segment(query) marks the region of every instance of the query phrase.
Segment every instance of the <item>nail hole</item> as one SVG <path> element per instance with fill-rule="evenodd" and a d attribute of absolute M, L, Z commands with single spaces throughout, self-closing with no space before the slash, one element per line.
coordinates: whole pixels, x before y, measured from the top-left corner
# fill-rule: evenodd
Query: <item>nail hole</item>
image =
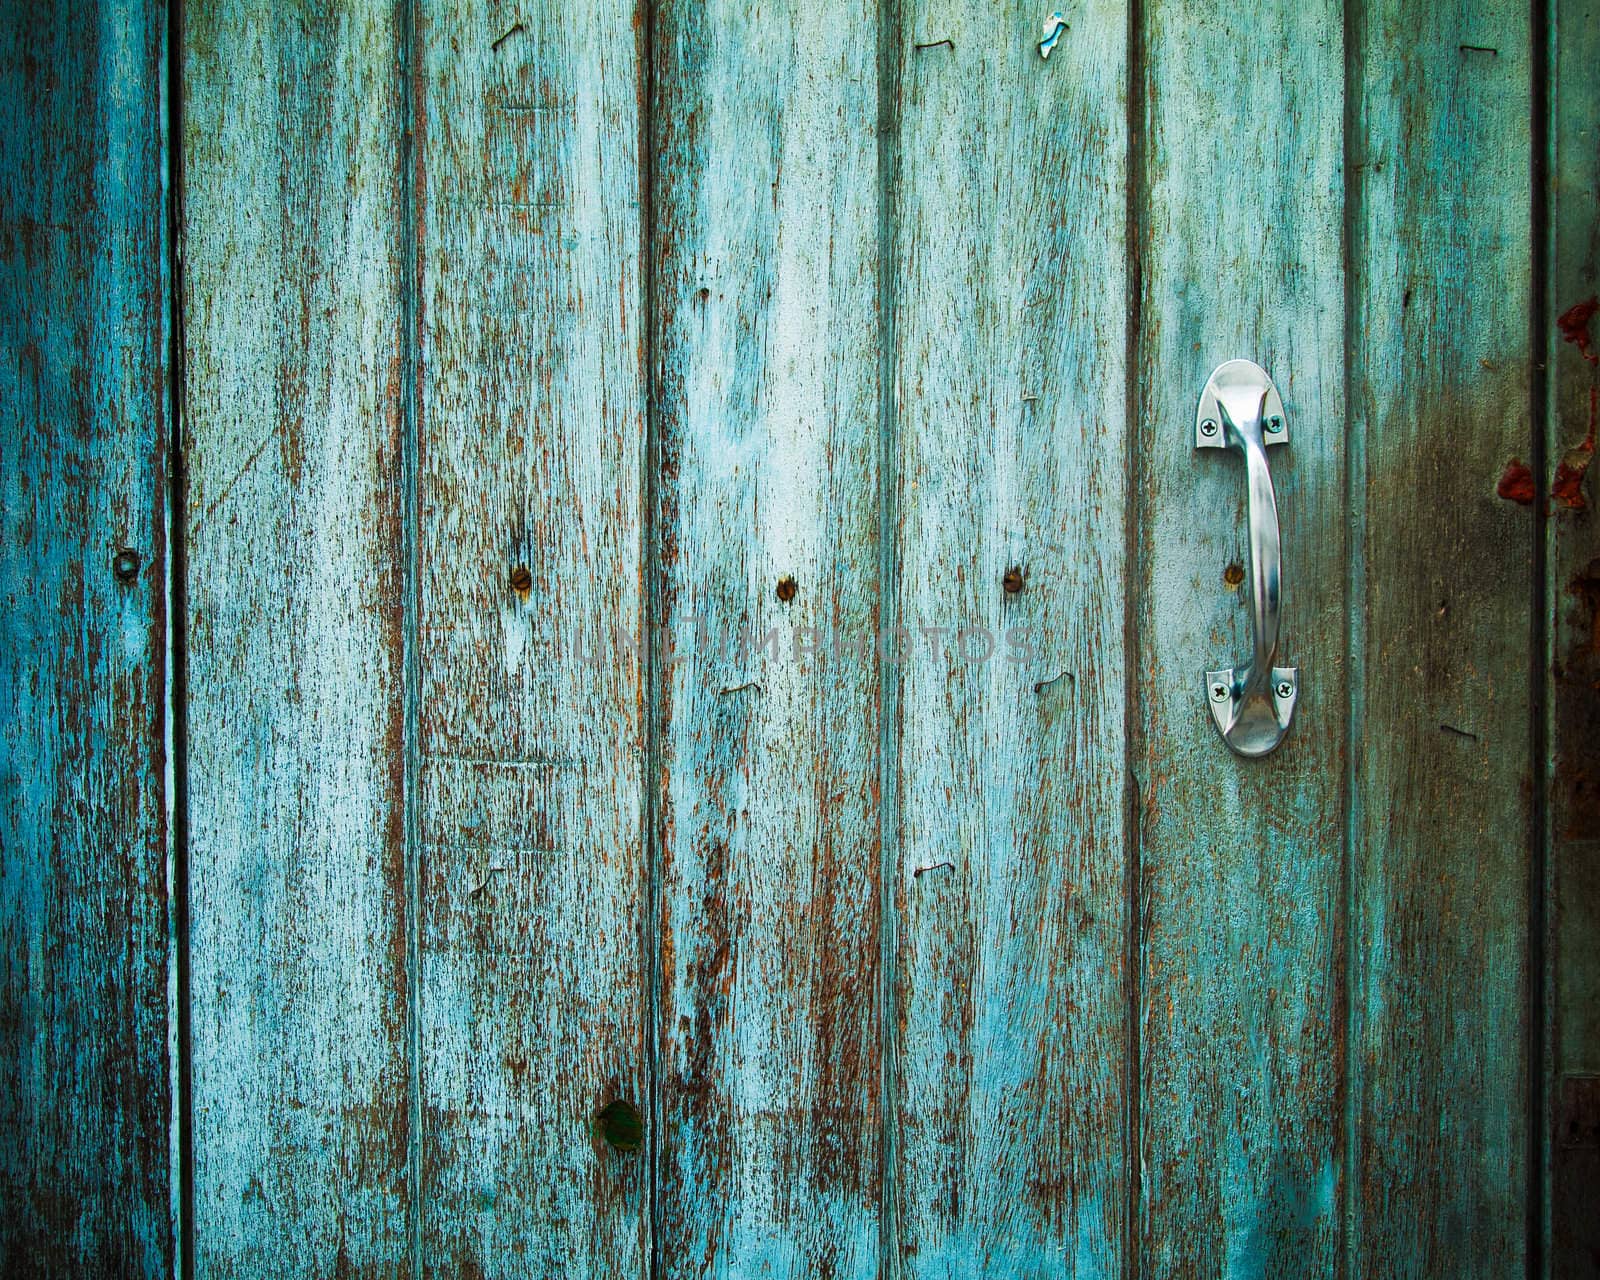
<path fill-rule="evenodd" d="M 125 547 L 117 551 L 113 559 L 113 572 L 118 581 L 125 584 L 132 583 L 137 578 L 141 565 L 141 558 L 135 550 Z"/>
<path fill-rule="evenodd" d="M 1003 589 L 1009 594 L 1016 594 L 1021 592 L 1025 585 L 1025 578 L 1020 566 L 1013 566 L 1005 572 L 1002 581 Z"/>
<path fill-rule="evenodd" d="M 1226 586 L 1234 590 L 1243 583 L 1245 575 L 1242 565 L 1236 561 L 1227 565 L 1223 573 L 1223 580 Z"/>
<path fill-rule="evenodd" d="M 796 579 L 791 575 L 786 575 L 779 579 L 776 588 L 776 595 L 779 601 L 787 604 L 795 598 L 798 589 Z"/>
<path fill-rule="evenodd" d="M 610 1102 L 595 1115 L 595 1127 L 601 1137 L 616 1150 L 622 1152 L 631 1152 L 639 1150 L 643 1142 L 643 1116 L 630 1101 L 619 1099 Z"/>
<path fill-rule="evenodd" d="M 512 569 L 510 577 L 510 585 L 515 592 L 520 595 L 526 595 L 531 591 L 532 583 L 531 573 L 527 566 L 519 564 Z"/>

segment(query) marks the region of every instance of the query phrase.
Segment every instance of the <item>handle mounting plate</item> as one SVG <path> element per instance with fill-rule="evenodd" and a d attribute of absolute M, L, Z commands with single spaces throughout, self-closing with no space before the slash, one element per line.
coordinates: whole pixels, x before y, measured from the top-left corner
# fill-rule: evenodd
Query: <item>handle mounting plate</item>
<path fill-rule="evenodd" d="M 1252 361 L 1235 359 L 1218 366 L 1209 377 L 1198 403 L 1195 424 L 1195 447 L 1222 449 L 1233 447 L 1228 438 L 1227 425 L 1230 416 L 1236 423 L 1253 416 L 1260 406 L 1262 442 L 1269 448 L 1289 442 L 1289 424 L 1279 392 L 1266 372 Z M 1266 393 L 1265 405 L 1260 404 L 1263 389 Z M 1237 412 L 1224 414 L 1224 407 Z"/>
<path fill-rule="evenodd" d="M 1238 676 L 1235 668 L 1206 672 L 1209 705 L 1216 727 L 1230 748 L 1239 755 L 1253 758 L 1268 754 L 1279 745 L 1290 727 L 1299 691 L 1298 668 L 1273 666 L 1270 685 L 1265 696 L 1247 694 L 1245 679 Z"/>

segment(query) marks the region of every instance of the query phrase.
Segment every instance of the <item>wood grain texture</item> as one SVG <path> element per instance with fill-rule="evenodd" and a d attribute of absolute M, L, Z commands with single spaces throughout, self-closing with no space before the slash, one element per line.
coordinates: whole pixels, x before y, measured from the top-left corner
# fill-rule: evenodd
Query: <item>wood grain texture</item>
<path fill-rule="evenodd" d="M 1335 1273 L 1340 1206 L 1342 1034 L 1340 998 L 1346 712 L 1342 44 L 1338 4 L 1273 5 L 1251 16 L 1246 40 L 1235 18 L 1190 0 L 1148 0 L 1143 12 L 1144 191 L 1136 195 L 1143 275 L 1137 382 L 1139 400 L 1137 601 L 1141 887 L 1140 1256 L 1144 1275 L 1306 1276 Z M 1296 719 L 1282 747 L 1264 760 L 1235 759 L 1217 734 L 1206 704 L 1205 671 L 1232 665 L 1250 652 L 1249 589 L 1228 568 L 1250 569 L 1244 471 L 1238 456 L 1193 449 L 1196 403 L 1211 369 L 1237 356 L 1256 361 L 1275 379 L 1288 412 L 1290 443 L 1270 453 L 1283 537 L 1283 627 L 1278 662 L 1301 672 Z"/>
<path fill-rule="evenodd" d="M 660 453 L 654 521 L 661 573 L 659 615 L 676 645 L 660 676 L 660 1142 L 659 1257 L 666 1276 L 868 1277 L 878 1275 L 880 1181 L 878 675 L 871 651 L 878 614 L 877 89 L 874 6 L 861 1 L 667 0 L 656 15 L 656 303 Z"/>
<path fill-rule="evenodd" d="M 1530 350 L 1532 18 L 1500 0 L 1274 4 L 1240 24 L 1195 0 L 1143 0 L 1137 31 L 1115 0 L 1087 0 L 1045 61 L 1036 9 L 968 0 L 588 0 L 301 4 L 208 0 L 183 10 L 181 386 L 187 492 L 187 785 L 195 1270 L 198 1275 L 858 1277 L 1500 1275 L 1525 1265 L 1530 1187 L 1547 1176 L 1550 1275 L 1592 1270 L 1600 1064 L 1592 933 L 1600 924 L 1600 567 L 1589 470 L 1600 407 L 1594 0 L 1553 0 L 1550 352 Z M 0 16 L 0 348 L 0 703 L 0 1025 L 0 1273 L 171 1275 L 169 926 L 163 793 L 166 377 L 161 14 L 129 0 Z M 1285 530 L 1285 660 L 1303 673 L 1296 728 L 1268 761 L 1231 758 L 1209 724 L 1202 672 L 1248 649 L 1247 599 L 1224 572 L 1248 559 L 1238 460 L 1194 454 L 1189 424 L 1206 373 L 1232 355 L 1265 364 L 1286 397 L 1293 443 L 1271 458 Z M 1549 1115 L 1529 1116 L 1530 843 L 1535 785 L 1548 787 Z M 1518 502 L 1536 359 L 1550 358 L 1547 470 Z M 645 1150 L 613 1150 L 592 1123 L 617 1098 L 646 1113 Z M 1530 665 L 1533 550 L 1546 538 L 1548 673 Z M 1532 760 L 1533 680 L 1543 679 L 1551 758 Z"/>
<path fill-rule="evenodd" d="M 422 4 L 415 39 L 419 293 L 418 449 L 420 1021 L 424 1272 L 444 1276 L 628 1277 L 644 1275 L 650 1242 L 646 1154 L 615 1152 L 590 1131 L 594 1113 L 616 1098 L 647 1107 L 642 665 L 621 637 L 637 638 L 642 615 L 642 469 L 645 435 L 640 309 L 639 54 L 628 8 L 599 0 L 507 5 L 486 2 Z"/>
<path fill-rule="evenodd" d="M 10 1276 L 160 1276 L 170 1273 L 167 882 L 163 790 L 166 393 L 165 246 L 161 96 L 165 26 L 159 5 L 108 0 L 97 4 L 6 5 L 0 28 L 0 351 L 0 760 L 0 1149 L 0 1273 Z M 119 574 L 115 557 L 125 549 L 133 558 Z"/>
<path fill-rule="evenodd" d="M 1519 1273 L 1526 1255 L 1528 1167 L 1528 955 L 1531 790 L 1530 663 L 1534 513 L 1495 492 L 1509 459 L 1530 456 L 1530 38 L 1528 10 L 1521 5 L 1375 0 L 1364 8 L 1350 53 L 1356 177 L 1352 224 L 1352 421 L 1364 464 L 1353 487 L 1358 554 L 1354 606 L 1363 620 L 1354 678 L 1361 719 L 1355 736 L 1350 1091 L 1352 1114 L 1350 1275 L 1495 1276 Z"/>
<path fill-rule="evenodd" d="M 197 1275 L 399 1275 L 407 1273 L 408 1145 L 402 714 L 402 293 L 406 255 L 399 186 L 404 103 L 396 6 L 364 3 L 332 9 L 245 1 L 186 6 L 184 33 L 184 445 L 188 462 L 189 839 L 195 1266 Z"/>
<path fill-rule="evenodd" d="M 1125 1177 L 1125 605 L 1127 14 L 1116 0 L 1079 6 L 1048 61 L 1038 51 L 1041 11 L 1033 5 L 948 1 L 904 6 L 892 38 L 900 89 L 894 247 L 897 624 L 909 630 L 907 658 L 889 676 L 899 680 L 897 906 L 895 1267 L 906 1276 L 1121 1275 L 1128 1199 Z"/>
<path fill-rule="evenodd" d="M 1545 1095 L 1549 1111 L 1549 1274 L 1557 1280 L 1577 1280 L 1600 1271 L 1600 1042 L 1600 806 L 1600 533 L 1593 510 L 1600 499 L 1591 467 L 1600 412 L 1600 112 L 1600 5 L 1594 0 L 1558 0 L 1553 6 L 1550 216 L 1554 235 L 1548 292 L 1550 420 L 1546 451 L 1551 481 L 1565 464 L 1571 484 L 1553 497 L 1546 526 L 1550 621 L 1547 698 L 1548 725 L 1548 964 L 1549 1056 Z"/>

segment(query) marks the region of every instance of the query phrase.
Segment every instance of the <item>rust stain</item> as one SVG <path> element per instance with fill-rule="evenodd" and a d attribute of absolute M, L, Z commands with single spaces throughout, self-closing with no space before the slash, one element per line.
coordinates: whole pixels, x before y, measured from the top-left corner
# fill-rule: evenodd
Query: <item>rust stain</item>
<path fill-rule="evenodd" d="M 867 858 L 849 841 L 824 837 L 817 844 L 809 894 L 803 909 L 810 922 L 816 960 L 808 994 L 806 1021 L 814 1047 L 805 1156 L 809 1186 L 817 1192 L 869 1197 L 876 1194 L 877 1058 L 875 1053 L 877 957 L 878 938 L 876 857 Z M 813 773 L 813 797 L 819 801 L 838 777 L 825 752 Z"/>
<path fill-rule="evenodd" d="M 1002 579 L 1002 586 L 1006 593 L 1011 594 L 1021 593 L 1025 585 L 1025 577 L 1021 566 L 1013 566 L 1007 570 Z"/>
<path fill-rule="evenodd" d="M 1497 485 L 1496 492 L 1500 498 L 1524 505 L 1530 505 L 1534 502 L 1536 494 L 1535 482 L 1531 469 L 1519 458 L 1512 458 L 1507 464 Z"/>
<path fill-rule="evenodd" d="M 797 583 L 794 577 L 790 575 L 786 575 L 779 580 L 776 589 L 776 596 L 779 601 L 787 604 L 793 600 L 797 593 Z"/>
<path fill-rule="evenodd" d="M 1600 364 L 1600 354 L 1593 350 L 1588 325 L 1600 307 L 1600 296 L 1591 295 L 1588 299 L 1574 305 L 1557 317 L 1557 324 L 1565 341 L 1577 346 L 1582 357 L 1591 365 Z"/>
<path fill-rule="evenodd" d="M 1600 657 L 1600 556 L 1591 561 L 1569 584 L 1568 591 L 1586 608 L 1588 615 L 1588 631 L 1587 640 L 1590 654 Z"/>

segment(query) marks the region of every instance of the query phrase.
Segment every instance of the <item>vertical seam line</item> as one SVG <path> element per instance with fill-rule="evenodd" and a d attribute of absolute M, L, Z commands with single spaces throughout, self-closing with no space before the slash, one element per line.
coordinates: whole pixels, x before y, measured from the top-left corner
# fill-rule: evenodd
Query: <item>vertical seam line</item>
<path fill-rule="evenodd" d="M 188 795 L 187 530 L 188 473 L 183 441 L 185 378 L 182 294 L 183 170 L 183 0 L 168 0 L 164 56 L 166 219 L 166 350 L 168 369 L 165 411 L 167 435 L 166 678 L 167 813 L 171 896 L 169 911 L 173 938 L 168 950 L 173 966 L 174 1031 L 168 1038 L 176 1057 L 172 1147 L 176 1147 L 176 1188 L 169 1191 L 176 1218 L 173 1227 L 177 1274 L 183 1278 L 194 1275 L 194 1193 L 192 993 L 190 966 L 189 843 Z"/>
<path fill-rule="evenodd" d="M 638 0 L 638 126 L 638 288 L 640 295 L 638 335 L 645 414 L 645 437 L 640 485 L 640 596 L 645 634 L 645 670 L 640 692 L 645 748 L 640 806 L 640 843 L 645 854 L 645 912 L 639 931 L 646 976 L 645 1040 L 646 1110 L 650 1116 L 648 1203 L 642 1227 L 646 1230 L 645 1270 L 652 1280 L 661 1273 L 661 1026 L 662 992 L 661 953 L 662 861 L 658 790 L 661 785 L 662 732 L 661 599 L 661 540 L 658 535 L 661 459 L 661 411 L 658 394 L 656 311 L 656 25 L 659 15 L 655 0 Z"/>
<path fill-rule="evenodd" d="M 402 155 L 399 178 L 404 260 L 401 295 L 402 363 L 407 373 L 402 419 L 402 548 L 404 572 L 402 608 L 403 722 L 403 843 L 406 945 L 407 1100 L 408 1104 L 407 1185 L 408 1249 L 411 1275 L 417 1280 L 423 1275 L 423 1118 L 421 1064 L 422 1038 L 421 1026 L 420 765 L 420 440 L 422 371 L 421 348 L 421 253 L 418 209 L 422 171 L 421 150 L 415 132 L 422 117 L 419 100 L 423 88 L 420 70 L 417 0 L 400 0 L 400 66 L 403 107 Z"/>
<path fill-rule="evenodd" d="M 1530 19 L 1530 297 L 1529 301 L 1531 458 L 1538 492 L 1530 518 L 1533 542 L 1529 677 L 1531 810 L 1529 831 L 1527 997 L 1528 1008 L 1528 1114 L 1526 1194 L 1527 1275 L 1537 1278 L 1544 1272 L 1545 1156 L 1549 1127 L 1546 1114 L 1548 951 L 1549 796 L 1547 758 L 1551 744 L 1546 676 L 1552 602 L 1548 530 L 1540 513 L 1547 511 L 1551 421 L 1549 364 L 1552 358 L 1549 312 L 1549 280 L 1553 227 L 1549 205 L 1554 131 L 1551 127 L 1554 32 L 1550 0 L 1533 0 Z"/>
<path fill-rule="evenodd" d="M 639 331 L 644 430 L 640 484 L 640 598 L 645 649 L 645 666 L 640 694 L 644 743 L 640 802 L 641 847 L 645 861 L 645 901 L 639 936 L 647 984 L 644 1038 L 648 1126 L 647 1204 L 641 1227 L 647 1233 L 644 1267 L 651 1280 L 661 1273 L 660 1241 L 663 1110 L 661 1079 L 663 980 L 661 954 L 663 875 L 659 819 L 663 725 L 660 717 L 663 672 L 660 660 L 661 568 L 658 523 L 661 446 L 657 378 L 657 263 L 655 229 L 656 177 L 656 56 L 658 7 L 655 0 L 640 0 L 636 66 L 640 80 L 636 137 L 639 190 Z"/>
<path fill-rule="evenodd" d="M 1366 541 L 1365 414 L 1357 411 L 1357 393 L 1362 367 L 1359 347 L 1363 237 L 1359 219 L 1364 193 L 1360 138 L 1364 101 L 1362 73 L 1366 37 L 1359 4 L 1345 5 L 1343 27 L 1344 100 L 1343 109 L 1344 398 L 1345 504 L 1347 513 L 1344 640 L 1346 667 L 1341 889 L 1343 942 L 1343 971 L 1336 1017 L 1342 1033 L 1343 1056 L 1338 1084 L 1342 1147 L 1342 1191 L 1338 1229 L 1338 1264 L 1346 1277 L 1356 1274 L 1357 1220 L 1358 1109 L 1355 995 L 1361 972 L 1356 895 L 1356 867 L 1362 806 L 1358 784 L 1364 686 L 1365 621 L 1363 592 Z"/>
<path fill-rule="evenodd" d="M 892 633 L 899 607 L 897 407 L 895 385 L 898 364 L 896 356 L 897 188 L 899 153 L 899 98 L 898 47 L 902 25 L 898 0 L 877 0 L 877 194 L 878 418 L 877 431 L 879 636 Z M 898 1239 L 898 1120 L 897 995 L 900 777 L 900 667 L 878 662 L 878 726 L 879 954 L 878 1011 L 880 1116 L 879 1141 L 879 1273 L 883 1280 L 891 1280 L 900 1273 Z"/>
<path fill-rule="evenodd" d="M 1139 554 L 1143 532 L 1140 474 L 1140 369 L 1143 291 L 1141 217 L 1146 191 L 1144 135 L 1145 63 L 1143 0 L 1130 0 L 1125 38 L 1127 43 L 1126 136 L 1127 155 L 1125 229 L 1128 278 L 1126 282 L 1124 476 L 1124 723 L 1125 779 L 1123 993 L 1124 1006 L 1123 1103 L 1124 1224 L 1122 1273 L 1129 1280 L 1136 1280 L 1142 1269 L 1142 1042 L 1142 807 L 1138 772 L 1143 743 L 1140 694 L 1141 651 L 1139 617 L 1149 592 L 1142 587 L 1146 563 Z M 1128 590 L 1137 581 L 1141 590 Z"/>

